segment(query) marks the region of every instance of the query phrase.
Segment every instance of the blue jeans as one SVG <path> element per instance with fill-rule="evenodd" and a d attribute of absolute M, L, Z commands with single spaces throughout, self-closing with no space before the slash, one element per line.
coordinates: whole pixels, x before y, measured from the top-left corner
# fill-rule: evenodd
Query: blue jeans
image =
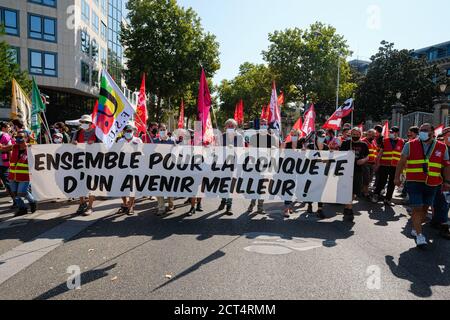
<path fill-rule="evenodd" d="M 17 205 L 19 209 L 26 209 L 26 205 L 23 199 L 25 197 L 29 204 L 33 203 L 37 203 L 30 191 L 30 182 L 24 182 L 10 181 L 10 185 L 11 191 L 15 196 L 15 200 Z"/>
<path fill-rule="evenodd" d="M 448 219 L 449 205 L 446 200 L 444 195 L 441 190 L 439 190 L 436 195 L 434 203 L 434 216 L 432 220 L 432 221 L 440 224 L 444 224 L 448 222 Z"/>

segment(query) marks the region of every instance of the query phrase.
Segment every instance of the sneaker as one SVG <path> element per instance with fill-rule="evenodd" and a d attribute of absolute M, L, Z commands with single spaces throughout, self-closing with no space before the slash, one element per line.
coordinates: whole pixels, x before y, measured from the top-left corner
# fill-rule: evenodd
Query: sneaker
<path fill-rule="evenodd" d="M 195 207 L 191 207 L 190 211 L 188 213 L 189 216 L 194 216 L 192 215 L 196 214 L 196 208 Z"/>
<path fill-rule="evenodd" d="M 35 213 L 37 210 L 37 203 L 33 202 L 31 203 L 30 204 L 30 209 L 31 213 Z"/>
<path fill-rule="evenodd" d="M 16 213 L 15 215 L 16 217 L 20 216 L 23 216 L 28 214 L 28 212 L 27 208 L 21 208 L 23 209 L 19 209 Z"/>
<path fill-rule="evenodd" d="M 416 230 L 413 229 L 411 232 L 411 236 L 414 238 L 417 238 L 418 234 L 417 234 Z"/>
<path fill-rule="evenodd" d="M 319 218 L 319 219 L 323 220 L 327 218 L 326 217 L 324 214 L 322 209 L 319 209 L 317 212 L 317 214 Z"/>
<path fill-rule="evenodd" d="M 442 224 L 440 227 L 439 235 L 443 238 L 447 240 L 450 240 L 450 229 L 449 225 L 445 224 Z"/>
<path fill-rule="evenodd" d="M 175 208 L 174 205 L 170 205 L 172 206 L 168 206 L 167 211 L 168 212 L 173 212 Z"/>
<path fill-rule="evenodd" d="M 225 202 L 221 202 L 220 207 L 219 205 L 218 211 L 221 211 L 225 209 L 226 203 Z"/>
<path fill-rule="evenodd" d="M 379 202 L 379 196 L 375 194 L 374 194 L 371 199 L 372 203 L 376 204 L 377 203 Z"/>
<path fill-rule="evenodd" d="M 205 211 L 202 209 L 201 203 L 197 203 L 196 210 L 196 211 L 201 212 Z"/>
<path fill-rule="evenodd" d="M 78 209 L 76 213 L 77 214 L 81 215 L 82 214 L 87 210 L 87 204 L 80 204 Z"/>
<path fill-rule="evenodd" d="M 428 244 L 426 239 L 424 235 L 423 234 L 419 234 L 416 239 L 416 244 L 418 248 L 425 248 L 427 245 Z"/>
<path fill-rule="evenodd" d="M 126 213 L 128 216 L 133 216 L 135 213 L 134 208 L 130 209 L 128 209 Z"/>
<path fill-rule="evenodd" d="M 232 209 L 231 206 L 227 206 L 225 214 L 228 216 L 233 216 L 233 212 L 230 210 Z"/>
<path fill-rule="evenodd" d="M 82 214 L 85 216 L 89 216 L 93 214 L 93 209 L 91 208 L 87 208 L 87 210 Z"/>
<path fill-rule="evenodd" d="M 257 209 L 256 214 L 261 215 L 266 215 L 267 214 L 265 210 L 262 208 L 261 209 Z"/>
<path fill-rule="evenodd" d="M 120 206 L 122 207 L 118 210 L 118 214 L 124 214 L 128 212 L 128 207 L 126 206 Z"/>
<path fill-rule="evenodd" d="M 290 218 L 290 210 L 291 209 L 288 208 L 284 209 L 284 213 L 283 216 L 286 218 Z"/>

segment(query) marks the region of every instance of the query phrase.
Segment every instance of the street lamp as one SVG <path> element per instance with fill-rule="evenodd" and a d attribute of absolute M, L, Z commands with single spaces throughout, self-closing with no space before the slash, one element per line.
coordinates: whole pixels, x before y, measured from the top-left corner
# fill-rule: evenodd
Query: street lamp
<path fill-rule="evenodd" d="M 401 136 L 403 133 L 403 118 L 404 114 L 406 111 L 406 106 L 400 102 L 401 96 L 402 98 L 402 94 L 403 93 L 399 92 L 396 94 L 397 102 L 392 106 L 393 112 L 393 122 L 395 126 L 398 122 Z"/>

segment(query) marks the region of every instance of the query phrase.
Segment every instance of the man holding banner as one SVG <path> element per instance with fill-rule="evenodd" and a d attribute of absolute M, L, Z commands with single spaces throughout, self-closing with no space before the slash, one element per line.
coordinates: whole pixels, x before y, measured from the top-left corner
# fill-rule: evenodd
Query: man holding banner
<path fill-rule="evenodd" d="M 83 115 L 80 120 L 80 128 L 75 134 L 72 141 L 74 145 L 85 143 L 89 144 L 93 144 L 99 142 L 98 138 L 97 138 L 95 133 L 95 129 L 93 125 L 91 115 Z M 93 205 L 95 198 L 94 196 L 90 195 L 88 197 L 88 203 L 86 203 L 86 198 L 81 196 L 80 201 L 80 205 L 77 211 L 77 214 L 88 216 L 93 213 Z"/>

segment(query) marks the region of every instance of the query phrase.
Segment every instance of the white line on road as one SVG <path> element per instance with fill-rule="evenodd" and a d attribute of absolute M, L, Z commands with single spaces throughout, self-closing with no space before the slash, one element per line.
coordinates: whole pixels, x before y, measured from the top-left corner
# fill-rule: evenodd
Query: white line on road
<path fill-rule="evenodd" d="M 50 252 L 77 235 L 85 229 L 99 220 L 115 212 L 115 210 L 107 210 L 103 211 L 95 211 L 93 215 L 88 217 L 83 217 L 79 216 L 71 219 L 44 233 L 36 238 L 13 249 L 0 256 L 0 285 L 29 266 L 43 257 Z M 113 203 L 118 200 L 111 200 L 102 203 L 102 205 L 107 205 Z"/>

